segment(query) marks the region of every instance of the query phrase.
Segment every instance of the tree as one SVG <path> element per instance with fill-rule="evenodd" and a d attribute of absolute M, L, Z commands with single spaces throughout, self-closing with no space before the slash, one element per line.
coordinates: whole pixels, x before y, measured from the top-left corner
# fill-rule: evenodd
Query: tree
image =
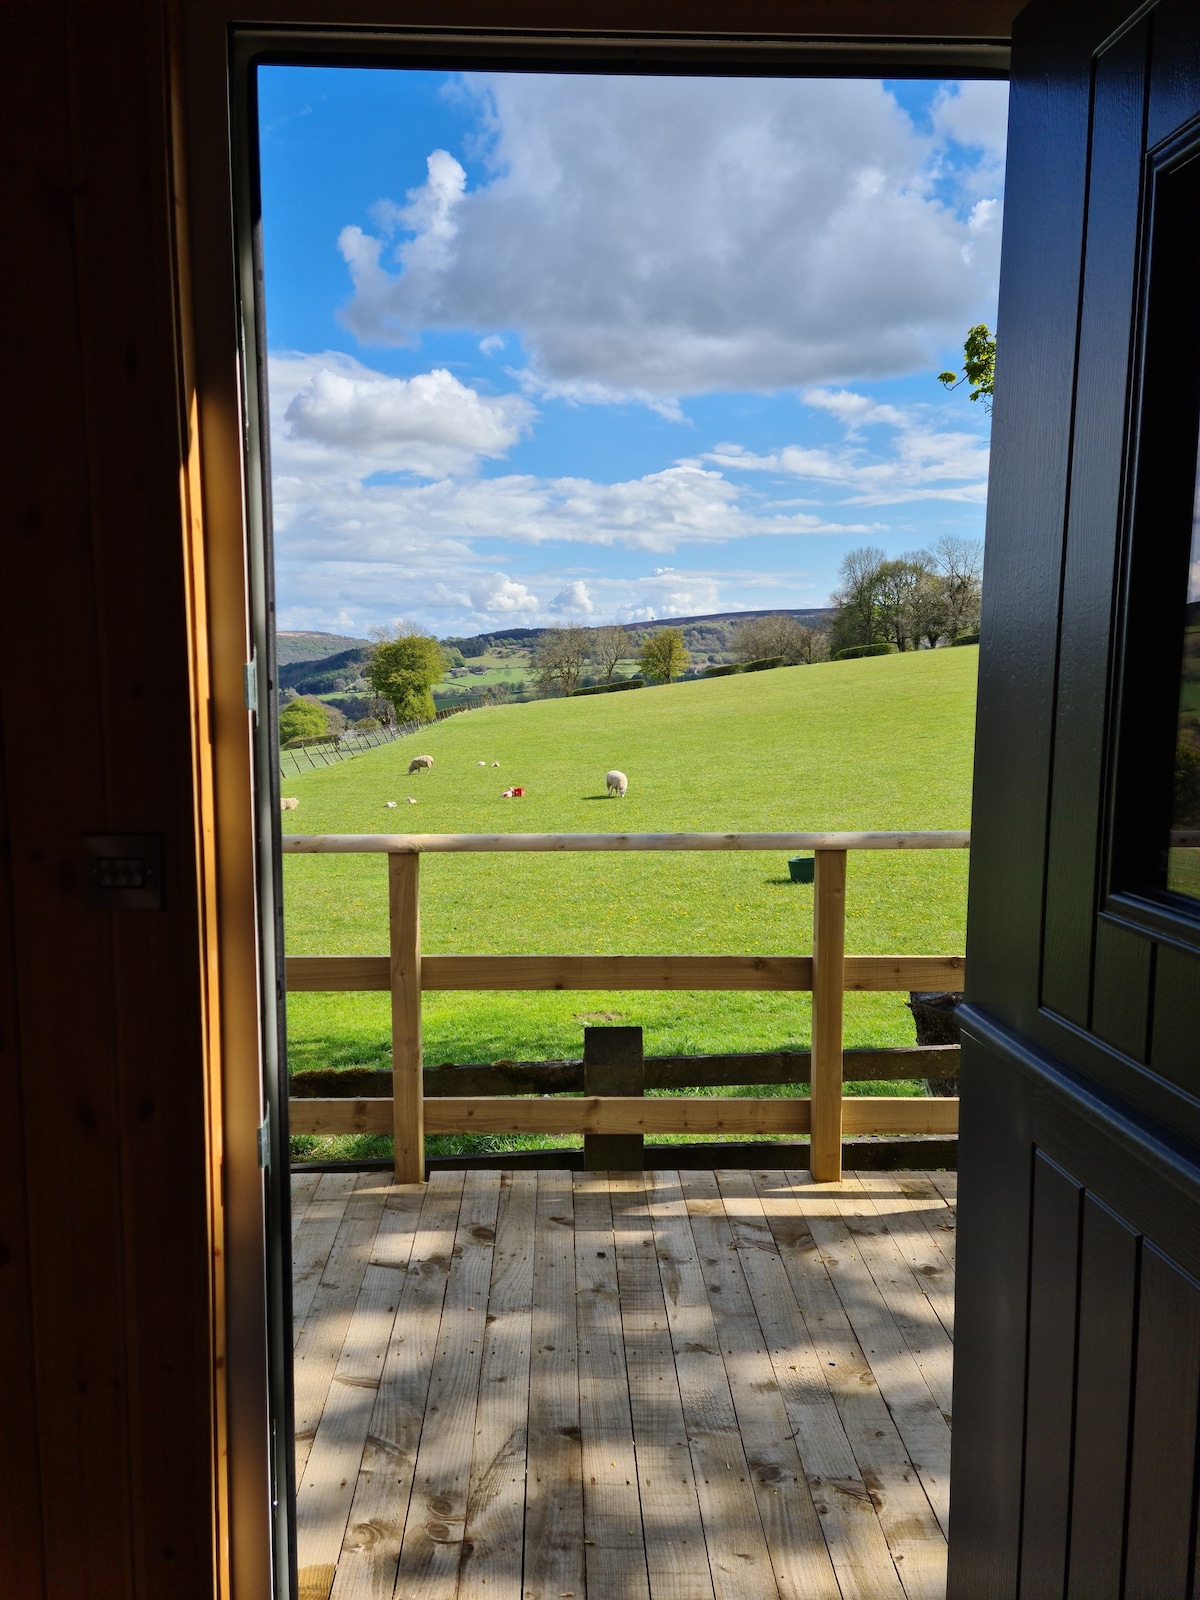
<path fill-rule="evenodd" d="M 748 619 L 735 627 L 730 639 L 730 648 L 736 660 L 746 662 L 781 656 L 785 665 L 808 663 L 821 658 L 826 641 L 824 631 L 812 627 L 785 613 L 777 613 L 768 616 Z"/>
<path fill-rule="evenodd" d="M 837 609 L 833 624 L 830 646 L 831 653 L 850 647 L 875 644 L 885 640 L 878 608 L 878 593 L 881 570 L 888 561 L 885 552 L 877 547 L 864 546 L 852 549 L 843 556 L 839 569 L 841 581 L 832 598 Z"/>
<path fill-rule="evenodd" d="M 542 634 L 534 648 L 532 661 L 539 693 L 545 696 L 568 695 L 580 686 L 584 665 L 588 657 L 590 642 L 589 630 L 577 625 L 549 627 Z"/>
<path fill-rule="evenodd" d="M 639 659 L 643 671 L 649 680 L 658 683 L 670 683 L 684 671 L 690 660 L 681 630 L 673 626 L 651 632 L 642 643 Z"/>
<path fill-rule="evenodd" d="M 588 657 L 603 674 L 603 682 L 611 682 L 618 663 L 629 655 L 631 647 L 629 637 L 624 627 L 616 623 L 592 629 L 589 636 Z"/>
<path fill-rule="evenodd" d="M 924 639 L 930 648 L 934 648 L 949 626 L 949 609 L 942 580 L 932 566 L 932 558 L 927 558 L 928 564 L 923 571 L 912 595 L 911 624 L 914 642 Z"/>
<path fill-rule="evenodd" d="M 940 537 L 934 547 L 933 560 L 941 586 L 946 612 L 945 633 L 952 639 L 978 628 L 980 615 L 983 541 L 947 534 Z"/>
<path fill-rule="evenodd" d="M 984 409 L 990 412 L 993 398 L 996 349 L 996 339 L 985 324 L 971 327 L 964 342 L 964 364 L 962 372 L 944 371 L 938 375 L 938 381 L 951 390 L 965 383 L 971 384 L 970 401 L 984 400 Z"/>
<path fill-rule="evenodd" d="M 298 696 L 279 713 L 279 734 L 281 743 L 287 743 L 294 739 L 323 737 L 329 730 L 329 720 L 326 708 L 319 702 Z"/>
<path fill-rule="evenodd" d="M 437 639 L 409 625 L 402 625 L 396 635 L 379 637 L 374 645 L 367 666 L 366 675 L 374 696 L 390 705 L 398 722 L 421 720 L 430 722 L 437 714 L 430 689 L 442 678 L 446 668 L 446 657 Z"/>

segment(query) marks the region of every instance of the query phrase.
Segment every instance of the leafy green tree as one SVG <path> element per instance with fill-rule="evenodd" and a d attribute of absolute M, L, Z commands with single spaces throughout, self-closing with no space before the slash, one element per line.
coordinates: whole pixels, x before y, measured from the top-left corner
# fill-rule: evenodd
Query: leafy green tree
<path fill-rule="evenodd" d="M 683 634 L 679 628 L 671 627 L 652 632 L 645 639 L 641 647 L 639 659 L 642 670 L 650 681 L 658 683 L 670 683 L 682 673 L 689 663 L 690 657 L 684 643 Z"/>
<path fill-rule="evenodd" d="M 326 708 L 319 702 L 299 696 L 281 710 L 279 717 L 279 735 L 282 744 L 301 738 L 319 738 L 329 731 L 329 720 Z"/>
<path fill-rule="evenodd" d="M 946 371 L 938 374 L 938 381 L 949 389 L 955 389 L 965 383 L 971 384 L 970 400 L 974 402 L 983 398 L 985 410 L 990 411 L 993 397 L 996 348 L 996 339 L 985 324 L 971 327 L 964 342 L 964 363 L 962 372 Z"/>
<path fill-rule="evenodd" d="M 446 671 L 446 659 L 439 641 L 426 634 L 413 630 L 379 640 L 373 647 L 366 674 L 374 696 L 390 704 L 397 721 L 433 720 L 437 711 L 430 691 Z"/>

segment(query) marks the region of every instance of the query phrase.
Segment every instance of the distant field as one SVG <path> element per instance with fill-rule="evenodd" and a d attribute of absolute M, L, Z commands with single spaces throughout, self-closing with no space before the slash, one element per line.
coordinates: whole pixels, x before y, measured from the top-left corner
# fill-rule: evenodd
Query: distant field
<path fill-rule="evenodd" d="M 787 669 L 624 694 L 475 710 L 347 763 L 288 780 L 301 805 L 282 819 L 287 832 L 623 831 L 956 828 L 968 826 L 977 650 L 967 648 Z M 783 855 L 432 856 L 422 862 L 422 945 L 428 952 L 805 953 L 811 948 L 812 887 L 791 885 Z M 580 1055 L 585 1021 L 641 1023 L 648 1055 L 807 1047 L 811 1012 L 807 995 L 550 994 L 430 994 L 423 1009 L 427 1065 Z M 848 895 L 849 951 L 943 953 L 964 948 L 966 852 L 852 854 Z M 286 942 L 291 953 L 383 952 L 387 949 L 384 857 L 285 857 Z M 386 995 L 298 995 L 289 1000 L 290 1067 L 387 1065 L 389 1051 Z M 847 996 L 847 1044 L 911 1044 L 912 1020 L 900 995 Z M 604 774 L 613 765 L 630 776 L 626 801 L 605 799 Z M 433 773 L 409 778 L 405 768 L 416 752 L 435 756 Z M 527 787 L 524 802 L 499 798 L 512 783 Z"/>

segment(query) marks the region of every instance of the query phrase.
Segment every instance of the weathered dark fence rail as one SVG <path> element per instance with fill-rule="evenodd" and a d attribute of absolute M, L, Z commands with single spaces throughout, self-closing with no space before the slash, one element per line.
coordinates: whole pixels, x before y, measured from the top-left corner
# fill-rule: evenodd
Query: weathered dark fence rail
<path fill-rule="evenodd" d="M 811 1083 L 811 1051 L 781 1051 L 703 1056 L 649 1056 L 645 1058 L 645 1084 L 648 1089 L 682 1089 L 706 1087 L 743 1087 Z M 442 1066 L 423 1070 L 423 1090 L 425 1098 L 585 1092 L 585 1076 L 582 1058 L 538 1061 L 503 1061 L 486 1065 Z M 843 1056 L 843 1080 L 849 1082 L 894 1081 L 927 1079 L 948 1080 L 958 1076 L 959 1048 L 956 1044 L 906 1048 L 846 1049 Z M 392 1094 L 392 1072 L 387 1069 L 329 1069 L 307 1069 L 293 1074 L 288 1082 L 292 1099 L 354 1098 L 386 1098 Z"/>

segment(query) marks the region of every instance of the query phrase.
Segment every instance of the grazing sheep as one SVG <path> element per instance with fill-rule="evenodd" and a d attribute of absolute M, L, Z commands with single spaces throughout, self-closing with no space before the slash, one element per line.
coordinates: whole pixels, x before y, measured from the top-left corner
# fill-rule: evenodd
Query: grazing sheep
<path fill-rule="evenodd" d="M 281 811 L 295 810 L 299 804 L 299 799 L 292 797 L 282 797 L 280 802 L 281 806 Z"/>
<path fill-rule="evenodd" d="M 500 765 L 499 761 L 493 761 L 491 764 L 492 768 L 498 768 Z"/>
<path fill-rule="evenodd" d="M 395 809 L 397 806 L 397 802 L 393 801 L 385 802 L 385 808 L 391 809 Z"/>
<path fill-rule="evenodd" d="M 411 797 L 407 797 L 407 803 L 412 804 L 418 803 L 415 798 Z"/>
<path fill-rule="evenodd" d="M 625 798 L 628 782 L 626 775 L 618 770 L 612 769 L 606 775 L 606 781 L 608 796 L 612 797 Z"/>
<path fill-rule="evenodd" d="M 409 775 L 433 769 L 434 761 L 430 755 L 420 755 L 412 759 L 409 764 L 408 771 Z"/>

